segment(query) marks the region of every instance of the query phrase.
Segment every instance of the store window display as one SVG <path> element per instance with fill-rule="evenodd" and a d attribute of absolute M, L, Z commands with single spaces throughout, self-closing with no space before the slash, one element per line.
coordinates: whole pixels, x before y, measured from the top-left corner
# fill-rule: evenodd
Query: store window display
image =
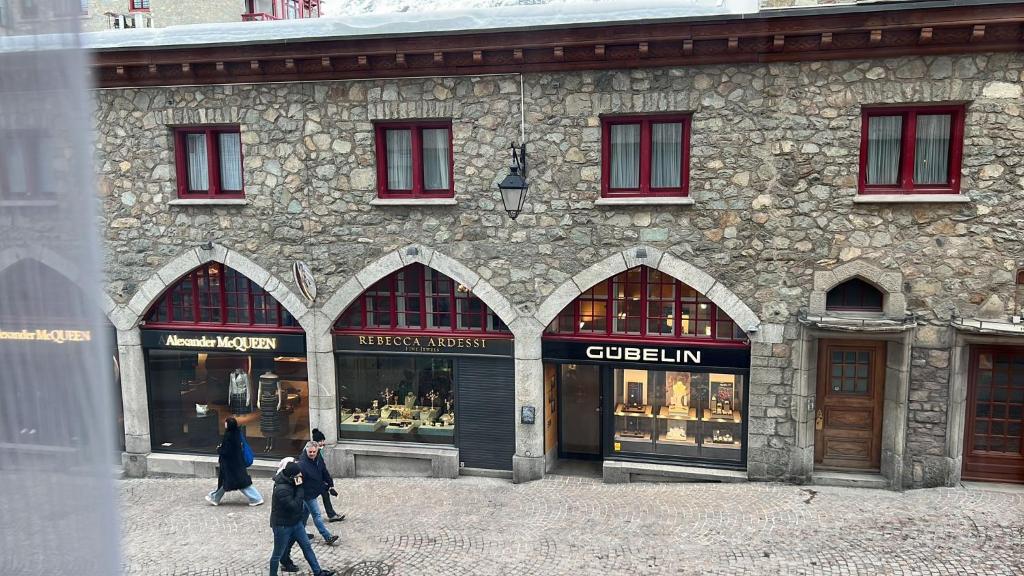
<path fill-rule="evenodd" d="M 453 359 L 417 356 L 394 357 L 349 355 L 338 357 L 339 404 L 339 432 L 341 438 L 451 444 L 455 442 L 455 398 L 453 394 Z"/>
<path fill-rule="evenodd" d="M 742 375 L 730 374 L 624 369 L 615 369 L 614 374 L 614 425 L 613 452 L 626 454 L 633 453 L 691 457 L 717 460 L 742 461 L 744 379 Z"/>

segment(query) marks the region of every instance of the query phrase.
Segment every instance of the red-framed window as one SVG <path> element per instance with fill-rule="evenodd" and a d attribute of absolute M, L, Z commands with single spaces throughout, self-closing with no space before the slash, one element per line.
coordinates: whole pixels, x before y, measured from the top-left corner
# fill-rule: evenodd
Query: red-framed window
<path fill-rule="evenodd" d="M 904 107 L 871 107 L 862 109 L 862 130 L 859 177 L 860 194 L 958 194 L 960 190 L 960 177 L 964 131 L 965 108 L 962 104 Z"/>
<path fill-rule="evenodd" d="M 452 121 L 417 121 L 413 122 L 385 122 L 375 124 L 378 185 L 379 198 L 450 198 L 454 196 L 454 179 L 452 137 Z"/>
<path fill-rule="evenodd" d="M 242 14 L 243 21 L 294 19 L 317 18 L 321 16 L 320 0 L 246 0 L 245 5 L 246 12 Z"/>
<path fill-rule="evenodd" d="M 178 191 L 179 198 L 244 198 L 244 190 L 240 130 L 237 125 L 227 126 L 210 126 L 183 127 L 174 129 Z"/>
<path fill-rule="evenodd" d="M 129 11 L 150 11 L 150 0 L 129 0 Z"/>
<path fill-rule="evenodd" d="M 826 295 L 826 310 L 833 311 L 858 311 L 881 312 L 883 308 L 883 293 L 872 285 L 859 278 L 852 278 L 832 288 Z"/>
<path fill-rule="evenodd" d="M 748 338 L 729 316 L 720 310 L 705 296 L 687 285 L 656 269 L 641 266 L 630 269 L 603 281 L 584 292 L 558 314 L 546 330 L 546 337 L 640 339 L 676 339 L 706 341 L 743 342 Z"/>
<path fill-rule="evenodd" d="M 1016 278 L 1016 282 L 1018 286 L 1024 286 L 1024 268 L 1018 270 Z"/>
<path fill-rule="evenodd" d="M 342 313 L 335 324 L 335 332 L 364 331 L 458 333 L 493 334 L 508 335 L 509 331 L 500 318 L 464 286 L 445 275 L 421 264 L 412 264 L 383 278 L 370 287 Z"/>
<path fill-rule="evenodd" d="M 252 327 L 288 331 L 301 331 L 297 321 L 268 293 L 245 276 L 224 264 L 211 262 L 197 268 L 173 284 L 150 309 L 146 316 L 146 325 L 150 327 L 170 326 L 176 328 L 187 326 L 206 328 L 239 329 Z"/>
<path fill-rule="evenodd" d="M 690 115 L 658 115 L 654 116 L 608 116 L 602 118 L 602 195 L 606 197 L 682 196 L 688 195 L 690 123 Z"/>

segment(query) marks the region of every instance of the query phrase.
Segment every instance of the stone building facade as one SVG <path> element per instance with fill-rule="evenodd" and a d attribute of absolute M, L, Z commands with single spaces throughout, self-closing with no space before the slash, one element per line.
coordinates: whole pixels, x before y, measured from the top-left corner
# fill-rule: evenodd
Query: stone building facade
<path fill-rule="evenodd" d="M 417 260 L 467 285 L 507 323 L 515 339 L 515 407 L 544 405 L 540 345 L 543 331 L 563 307 L 596 283 L 640 263 L 663 270 L 703 292 L 749 333 L 750 353 L 746 478 L 810 482 L 814 477 L 814 366 L 820 338 L 878 338 L 888 349 L 881 483 L 896 488 L 948 485 L 960 479 L 967 351 L 973 342 L 1022 344 L 1008 318 L 1020 315 L 1015 282 L 1023 260 L 1024 194 L 1022 90 L 1024 58 L 1018 51 L 842 59 L 383 79 L 99 89 L 94 97 L 110 317 L 118 329 L 124 387 L 140 386 L 139 321 L 165 288 L 205 261 L 222 261 L 267 288 L 305 327 L 310 363 L 311 422 L 336 442 L 336 383 L 329 329 L 342 310 L 375 281 Z M 893 202 L 857 195 L 863 105 L 966 102 L 961 195 Z M 691 113 L 690 203 L 603 203 L 601 194 L 602 114 Z M 378 200 L 374 121 L 443 117 L 452 121 L 455 202 L 394 204 Z M 243 145 L 245 200 L 229 203 L 177 200 L 173 126 L 237 123 Z M 823 303 L 827 292 L 852 277 L 868 281 L 887 298 L 883 316 L 854 326 L 830 317 Z M 524 212 L 514 221 L 507 219 L 495 184 L 506 174 L 507 148 L 519 140 L 523 118 L 531 187 Z M 514 478 L 525 480 L 544 474 L 543 429 L 517 423 Z M 128 453 L 150 453 L 145 394 L 125 391 Z M 310 264 L 322 296 L 307 307 L 291 278 L 296 259 Z M 975 318 L 999 319 L 1003 332 L 972 328 Z"/>

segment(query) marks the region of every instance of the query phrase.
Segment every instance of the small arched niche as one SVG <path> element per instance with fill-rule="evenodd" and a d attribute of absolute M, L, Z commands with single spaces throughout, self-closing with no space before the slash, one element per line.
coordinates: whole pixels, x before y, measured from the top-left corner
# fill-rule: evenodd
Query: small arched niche
<path fill-rule="evenodd" d="M 826 293 L 826 311 L 830 312 L 851 313 L 872 313 L 881 314 L 883 310 L 884 296 L 883 292 L 870 283 L 858 277 L 854 277 L 837 285 Z"/>

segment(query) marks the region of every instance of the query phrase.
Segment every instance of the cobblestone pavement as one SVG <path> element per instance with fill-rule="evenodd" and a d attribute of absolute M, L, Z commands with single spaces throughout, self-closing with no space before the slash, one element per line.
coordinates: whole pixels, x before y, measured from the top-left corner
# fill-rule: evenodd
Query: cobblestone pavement
<path fill-rule="evenodd" d="M 323 566 L 355 576 L 530 575 L 606 574 L 624 575 L 703 574 L 888 574 L 911 575 L 979 574 L 1024 575 L 1024 493 L 972 488 L 915 490 L 902 493 L 874 490 L 765 484 L 652 484 L 606 485 L 593 478 L 551 477 L 518 486 L 499 479 L 466 477 L 455 480 L 421 479 L 361 479 L 340 481 L 336 508 L 349 516 L 346 521 L 327 525 L 341 536 L 340 546 L 327 547 L 318 536 L 314 548 Z M 189 479 L 123 480 L 124 564 L 127 575 L 265 575 L 272 544 L 268 524 L 270 479 L 256 479 L 256 486 L 268 497 L 267 505 L 251 509 L 239 493 L 229 493 L 220 507 L 210 507 L 202 498 L 216 481 Z"/>

